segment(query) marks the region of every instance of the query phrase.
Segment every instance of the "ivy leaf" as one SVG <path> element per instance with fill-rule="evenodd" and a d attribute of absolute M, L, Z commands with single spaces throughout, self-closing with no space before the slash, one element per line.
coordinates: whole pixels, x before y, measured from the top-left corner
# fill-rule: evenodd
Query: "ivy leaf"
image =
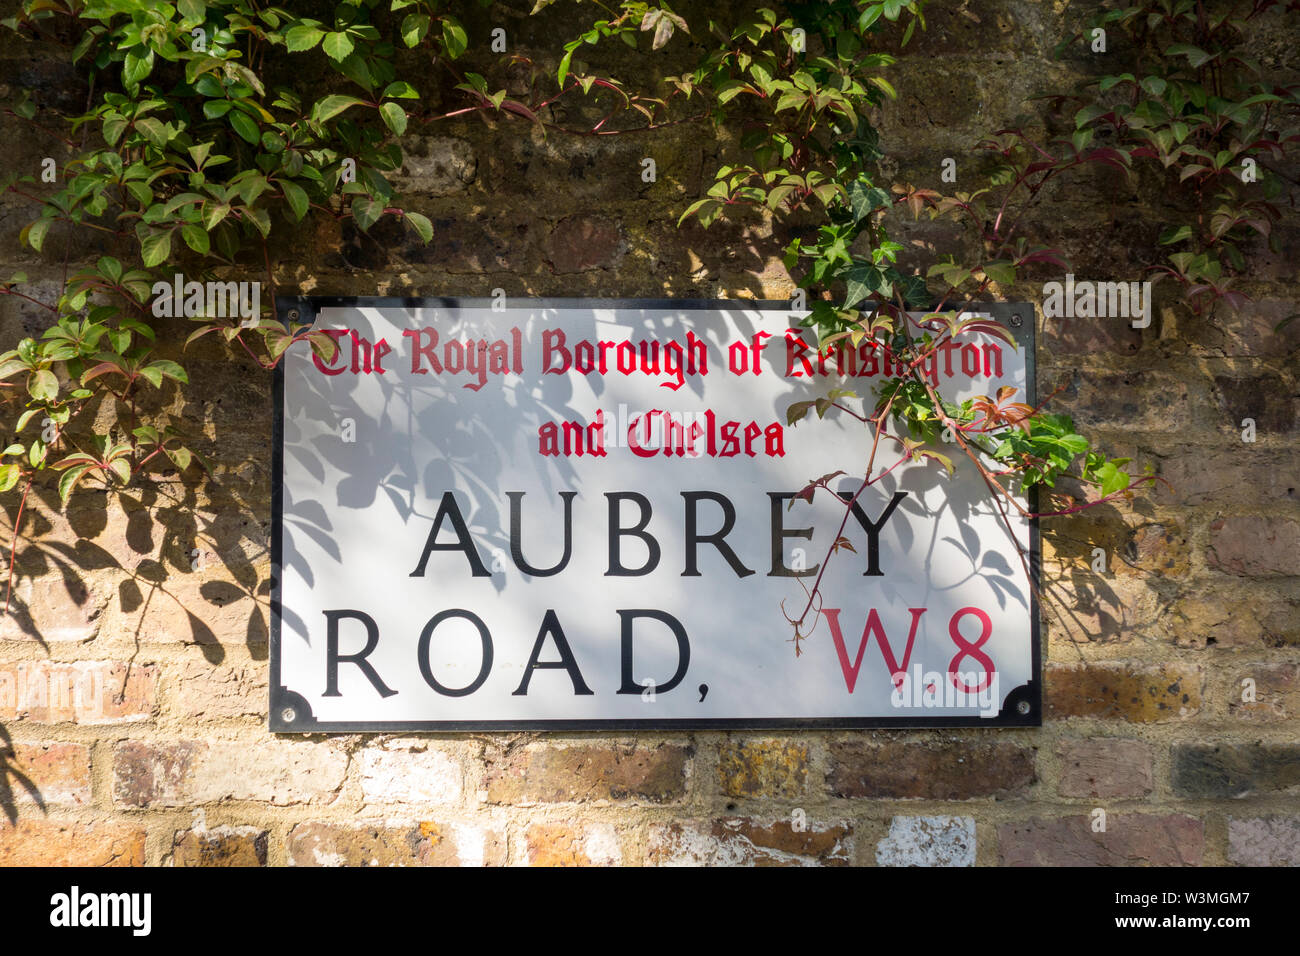
<path fill-rule="evenodd" d="M 859 222 L 877 209 L 889 206 L 891 202 L 891 196 L 885 190 L 857 181 L 852 184 L 849 189 L 849 200 L 855 223 Z"/>

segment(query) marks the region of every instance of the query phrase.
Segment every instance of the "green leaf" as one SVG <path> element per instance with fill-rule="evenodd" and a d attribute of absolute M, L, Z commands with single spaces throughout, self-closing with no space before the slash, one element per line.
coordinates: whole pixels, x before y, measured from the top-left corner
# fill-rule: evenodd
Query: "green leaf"
<path fill-rule="evenodd" d="M 82 464 L 71 467 L 64 471 L 59 481 L 59 492 L 62 503 L 66 504 L 76 484 L 86 472 L 95 466 Z"/>
<path fill-rule="evenodd" d="M 230 124 L 239 136 L 252 145 L 258 145 L 260 141 L 260 131 L 256 122 L 243 111 L 232 111 L 229 115 Z"/>
<path fill-rule="evenodd" d="M 364 232 L 379 219 L 383 212 L 384 205 L 381 201 L 358 197 L 352 201 L 351 207 L 354 219 L 358 227 Z"/>
<path fill-rule="evenodd" d="M 891 205 L 892 201 L 889 193 L 882 189 L 860 181 L 856 181 L 849 187 L 849 200 L 855 223 L 859 222 L 871 213 L 877 209 Z"/>
<path fill-rule="evenodd" d="M 1108 496 L 1127 488 L 1130 482 L 1130 477 L 1126 472 L 1119 470 L 1113 462 L 1108 461 L 1096 471 L 1101 482 L 1101 492 L 1103 496 Z"/>
<path fill-rule="evenodd" d="M 405 212 L 404 217 L 412 226 L 420 236 L 423 241 L 427 243 L 431 241 L 433 234 L 433 228 L 429 219 L 425 216 L 421 214 L 412 212 Z"/>
<path fill-rule="evenodd" d="M 386 125 L 396 134 L 400 136 L 405 132 L 407 125 L 407 116 L 405 112 L 397 103 L 385 102 L 380 106 L 379 111 Z"/>
<path fill-rule="evenodd" d="M 181 14 L 187 24 L 198 24 L 204 21 L 206 14 L 206 5 L 204 0 L 177 0 L 177 9 Z"/>
<path fill-rule="evenodd" d="M 451 18 L 444 18 L 442 22 L 442 30 L 444 42 L 449 56 L 453 59 L 457 58 L 465 51 L 468 42 L 466 32 L 458 22 Z"/>
<path fill-rule="evenodd" d="M 322 45 L 322 49 L 329 57 L 337 62 L 341 61 L 353 52 L 354 44 L 350 36 L 345 32 L 331 32 L 325 36 Z"/>
<path fill-rule="evenodd" d="M 169 258 L 171 249 L 171 231 L 158 231 L 151 233 L 141 241 L 142 257 L 143 263 L 148 269 L 158 265 Z"/>
<path fill-rule="evenodd" d="M 420 13 L 413 13 L 406 16 L 403 20 L 400 28 L 403 41 L 409 47 L 414 47 L 427 35 L 430 24 L 430 16 Z"/>
<path fill-rule="evenodd" d="M 298 221 L 303 219 L 308 210 L 309 204 L 309 199 L 305 191 L 295 183 L 285 180 L 279 183 L 286 200 Z"/>
<path fill-rule="evenodd" d="M 418 99 L 418 92 L 408 83 L 404 81 L 395 81 L 387 86 L 384 90 L 381 98 L 405 98 Z"/>
<path fill-rule="evenodd" d="M 183 384 L 189 384 L 188 375 L 180 365 L 172 360 L 160 359 L 150 363 L 147 369 L 156 369 L 161 374 Z"/>
<path fill-rule="evenodd" d="M 316 103 L 313 110 L 316 121 L 321 122 L 331 119 L 354 105 L 362 105 L 365 101 L 355 97 L 339 94 L 334 94 L 324 98 Z"/>
<path fill-rule="evenodd" d="M 41 369 L 33 373 L 28 380 L 28 392 L 36 401 L 47 402 L 53 401 L 57 397 L 59 385 L 56 375 L 50 369 Z"/>
<path fill-rule="evenodd" d="M 37 252 L 41 251 L 44 239 L 51 225 L 53 220 L 49 218 L 41 218 L 34 221 L 23 230 L 24 235 L 20 235 L 20 241 L 26 241 L 29 246 Z"/>
<path fill-rule="evenodd" d="M 207 255 L 210 249 L 210 239 L 207 231 L 197 224 L 186 224 L 181 227 L 182 238 L 190 248 L 201 255 Z"/>
<path fill-rule="evenodd" d="M 21 475 L 21 466 L 15 462 L 10 464 L 0 465 L 0 493 L 10 490 L 17 482 Z"/>
<path fill-rule="evenodd" d="M 325 35 L 324 31 L 311 26 L 299 25 L 290 29 L 285 33 L 286 47 L 289 52 L 298 52 L 313 48 Z"/>

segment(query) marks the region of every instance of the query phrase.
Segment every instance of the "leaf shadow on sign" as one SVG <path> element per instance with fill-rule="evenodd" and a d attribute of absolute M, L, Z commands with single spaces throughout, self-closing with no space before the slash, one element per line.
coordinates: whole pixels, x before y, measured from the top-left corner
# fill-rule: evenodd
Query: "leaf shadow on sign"
<path fill-rule="evenodd" d="M 573 404 L 574 388 L 569 374 L 542 374 L 536 385 L 527 385 L 527 370 L 541 368 L 545 333 L 553 327 L 556 308 L 540 305 L 506 313 L 520 327 L 525 379 L 508 381 L 490 374 L 485 383 L 445 366 L 442 374 L 433 374 L 423 360 L 419 376 L 407 363 L 412 341 L 404 338 L 382 375 L 302 375 L 295 378 L 289 404 L 311 407 L 317 417 L 327 408 L 338 427 L 295 421 L 295 409 L 287 406 L 284 423 L 286 466 L 302 480 L 310 477 L 318 487 L 314 498 L 284 489 L 284 560 L 310 587 L 316 576 L 298 552 L 299 536 L 309 537 L 335 562 L 343 560 L 326 515 L 330 508 L 357 510 L 373 507 L 381 491 L 404 524 L 423 523 L 418 538 L 422 543 L 445 492 L 452 491 L 485 562 L 502 568 L 511 547 L 501 509 L 516 477 L 527 467 L 552 493 L 580 487 L 579 472 L 568 456 L 509 455 L 497 430 L 503 421 L 534 437 L 541 424 L 584 420 Z M 607 309 L 575 309 L 566 314 L 567 347 L 571 355 L 578 342 L 623 339 L 661 341 L 694 333 L 707 342 L 713 359 L 726 353 L 721 329 L 699 320 L 696 309 L 620 309 L 616 328 Z M 435 328 L 444 349 L 449 341 L 505 339 L 511 329 L 488 309 L 466 310 L 453 321 L 437 305 L 391 309 L 388 318 L 399 329 Z M 345 321 L 369 342 L 379 341 L 373 309 L 349 308 Z M 687 374 L 677 389 L 664 389 L 666 409 L 691 400 L 677 397 L 683 389 L 698 401 L 704 391 L 701 377 Z M 585 378 L 598 398 L 606 391 L 604 377 L 594 371 Z M 378 387 L 380 401 L 359 396 L 362 384 Z M 304 636 L 301 623 L 286 615 L 286 625 Z M 505 579 L 494 574 L 494 585 L 501 592 Z M 338 327 L 327 314 L 321 328 Z M 400 435 L 417 436 L 413 441 L 393 440 Z M 351 343 L 343 338 L 345 359 Z"/>
<path fill-rule="evenodd" d="M 386 375 L 316 375 L 310 370 L 293 380 L 296 391 L 288 397 L 284 425 L 286 463 L 303 483 L 314 483 L 315 492 L 284 488 L 284 561 L 309 587 L 317 580 L 295 543 L 313 541 L 320 556 L 341 564 L 344 559 L 328 516 L 333 508 L 357 511 L 375 506 L 381 492 L 403 523 L 416 526 L 413 566 L 445 492 L 452 492 L 485 563 L 506 562 L 509 545 L 504 495 L 528 468 L 550 492 L 581 488 L 580 474 L 569 457 L 540 457 L 535 444 L 512 455 L 501 428 L 535 438 L 540 423 L 583 420 L 575 404 L 574 373 L 534 375 L 530 386 L 526 370 L 541 368 L 545 332 L 554 328 L 557 309 L 540 304 L 495 317 L 488 309 L 465 310 L 454 320 L 434 302 L 428 307 L 385 308 L 388 322 L 399 329 L 437 328 L 440 348 L 450 342 L 508 337 L 511 322 L 520 329 L 526 381 L 489 376 L 480 389 L 463 374 L 413 374 L 409 338 L 387 356 Z M 689 331 L 708 343 L 712 375 L 730 375 L 726 365 L 733 340 L 748 345 L 759 328 L 744 301 L 724 310 L 732 326 L 716 320 L 714 310 L 659 308 L 619 309 L 617 327 L 606 309 L 573 309 L 565 313 L 566 346 L 572 351 L 578 342 L 622 339 L 683 340 Z M 986 581 L 1001 607 L 1012 601 L 1027 607 L 1027 598 L 1007 560 L 991 546 L 984 550 L 963 531 L 961 540 L 930 538 L 924 556 L 916 555 L 912 521 L 892 525 L 912 579 L 925 574 L 927 592 L 955 587 L 932 578 L 937 564 L 947 569 L 957 560 L 971 566 L 959 583 L 978 577 Z M 871 520 L 879 515 L 897 489 L 908 492 L 898 511 L 936 529 L 935 513 L 920 502 L 950 482 L 934 462 L 905 467 L 872 489 Z M 772 402 L 772 419 L 785 424 L 785 407 L 843 383 L 835 377 L 787 377 L 786 347 L 776 335 L 762 349 L 762 374 L 782 381 L 783 395 Z M 346 322 L 372 343 L 392 330 L 377 327 L 375 310 L 362 306 L 321 317 L 320 327 L 335 328 Z M 664 389 L 664 409 L 698 410 L 703 393 L 702 376 L 686 375 L 679 389 Z M 847 418 L 847 427 L 827 421 L 817 439 L 835 441 L 867 434 Z M 875 592 L 892 601 L 902 593 L 893 575 L 870 579 Z M 315 417 L 333 416 L 325 428 L 297 421 L 295 408 L 308 406 Z M 966 502 L 941 498 L 958 522 L 969 519 Z M 605 378 L 595 371 L 584 376 L 596 397 L 606 394 Z M 284 625 L 306 639 L 306 625 L 286 607 Z M 492 575 L 499 594 L 505 576 Z M 440 540 L 451 538 L 444 524 Z"/>

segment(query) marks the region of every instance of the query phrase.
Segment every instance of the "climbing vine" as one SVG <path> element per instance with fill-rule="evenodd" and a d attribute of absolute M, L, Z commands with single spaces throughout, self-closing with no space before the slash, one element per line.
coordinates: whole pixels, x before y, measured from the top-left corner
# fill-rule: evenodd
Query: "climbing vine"
<path fill-rule="evenodd" d="M 850 415 L 872 431 L 872 450 L 858 495 L 906 459 L 931 458 L 951 472 L 959 450 L 982 475 L 998 508 L 1027 515 L 1019 494 L 1067 475 L 1098 488 L 1100 500 L 1131 493 L 1126 459 L 1108 458 L 1062 416 L 1007 390 L 959 404 L 946 401 L 923 373 L 927 362 L 961 336 L 1008 334 L 965 306 L 1005 291 L 1037 264 L 1065 265 L 1061 252 L 1031 244 L 1019 224 L 1048 181 L 1086 164 L 1106 164 L 1129 176 L 1138 162 L 1157 163 L 1196 197 L 1194 220 L 1167 228 L 1160 241 L 1173 250 L 1159 270 L 1181 282 L 1194 309 L 1241 298 L 1231 284 L 1255 235 L 1267 240 L 1282 189 L 1274 161 L 1293 143 L 1296 91 L 1270 88 L 1248 59 L 1234 52 L 1243 25 L 1281 0 L 1234 4 L 1231 14 L 1209 18 L 1188 0 L 1151 0 L 1102 10 L 1095 22 L 1129 37 L 1130 72 L 1098 76 L 1095 88 L 1051 99 L 1079 104 L 1070 134 L 1040 141 L 1027 127 L 1001 131 L 982 144 L 1002 161 L 988 189 L 953 195 L 881 180 L 882 143 L 870 117 L 895 91 L 886 76 L 892 49 L 925 28 L 925 0 L 794 2 L 687 16 L 662 3 L 602 3 L 590 27 L 536 61 L 497 36 L 486 1 L 344 0 L 318 18 L 252 0 L 27 0 L 2 25 L 25 39 L 59 49 L 86 78 L 86 110 L 68 118 L 24 95 L 3 112 L 68 155 L 53 171 L 11 172 L 0 188 L 32 204 L 20 241 L 48 260 L 63 251 L 63 281 L 50 297 L 20 272 L 0 278 L 0 291 L 46 314 L 45 329 L 0 355 L 6 446 L 0 456 L 0 491 L 16 497 L 8 592 L 26 504 L 33 489 L 55 488 L 62 504 L 89 483 L 121 489 L 164 474 L 215 470 L 150 393 L 189 387 L 188 372 L 159 336 L 159 306 L 179 262 L 189 276 L 220 280 L 258 275 L 266 293 L 242 313 L 200 302 L 182 311 L 196 324 L 185 345 L 210 335 L 269 370 L 298 342 L 331 361 L 337 344 L 328 334 L 274 318 L 275 250 L 282 236 L 317 216 L 350 223 L 362 233 L 391 218 L 428 243 L 434 223 L 406 207 L 393 184 L 407 136 L 465 118 L 527 124 L 547 136 L 650 134 L 669 125 L 710 123 L 736 131 L 701 196 L 682 211 L 681 222 L 767 215 L 799 227 L 785 260 L 807 297 L 807 324 L 826 348 L 844 340 L 880 351 L 896 369 L 870 401 L 843 388 L 789 409 L 788 423 L 831 414 Z M 894 209 L 964 219 L 980 230 L 986 261 L 935 263 L 926 275 L 899 267 L 902 245 L 888 237 L 885 217 Z M 667 56 L 681 71 L 638 82 L 615 74 L 619 50 Z M 797 642 L 817 620 L 817 584 L 794 623 Z M 84 269 L 69 266 L 92 234 L 107 251 Z M 575 126 L 562 106 L 579 101 L 601 118 Z M 876 469 L 876 450 L 885 442 L 901 455 L 893 465 Z M 551 16 L 547 8 L 588 4 L 538 0 L 531 16 Z M 828 486 L 828 476 L 809 483 L 805 498 Z M 1244 176 L 1248 159 L 1269 175 Z"/>

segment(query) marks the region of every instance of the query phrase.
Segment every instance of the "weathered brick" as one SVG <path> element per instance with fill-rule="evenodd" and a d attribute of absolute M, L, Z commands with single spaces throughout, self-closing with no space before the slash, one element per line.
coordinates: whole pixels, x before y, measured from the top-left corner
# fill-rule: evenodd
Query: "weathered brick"
<path fill-rule="evenodd" d="M 1221 518 L 1211 523 L 1207 561 L 1210 567 L 1229 573 L 1254 577 L 1300 575 L 1300 521 L 1270 516 L 1247 515 Z"/>
<path fill-rule="evenodd" d="M 1261 438 L 1290 433 L 1296 426 L 1296 404 L 1291 387 L 1285 379 L 1275 374 L 1262 374 L 1253 376 L 1237 377 L 1221 375 L 1214 378 L 1215 393 L 1220 427 L 1226 431 L 1240 433 L 1244 419 L 1250 418 L 1255 421 L 1257 437 Z"/>
<path fill-rule="evenodd" d="M 148 719 L 154 714 L 157 673 L 156 665 L 103 661 L 65 662 L 39 661 L 0 664 L 0 720 L 30 720 L 41 723 L 118 724 Z"/>
<path fill-rule="evenodd" d="M 1300 866 L 1300 816 L 1271 816 L 1244 819 L 1228 818 L 1228 858 L 1231 863 L 1243 866 Z"/>
<path fill-rule="evenodd" d="M 618 224 L 606 218 L 582 215 L 568 217 L 556 223 L 546 243 L 546 257 L 555 273 L 575 273 L 600 268 L 610 268 L 617 260 L 622 251 L 623 244 Z"/>
<path fill-rule="evenodd" d="M 1204 344 L 1211 349 L 1232 357 L 1271 356 L 1285 356 L 1300 346 L 1300 320 L 1293 321 L 1279 332 L 1274 329 L 1283 320 L 1297 311 L 1295 300 L 1261 299 L 1246 304 L 1239 310 L 1225 309 L 1216 310 L 1213 320 L 1203 322 L 1197 329 L 1197 338 L 1204 336 Z"/>
<path fill-rule="evenodd" d="M 23 866 L 64 867 L 143 866 L 145 862 L 145 829 L 124 824 L 104 823 L 63 823 L 41 819 L 19 819 L 15 825 L 0 824 L 0 867 Z"/>
<path fill-rule="evenodd" d="M 876 861 L 879 866 L 974 866 L 976 857 L 976 822 L 974 817 L 950 816 L 894 816 L 891 821 L 889 834 L 877 844 Z"/>
<path fill-rule="evenodd" d="M 1187 797 L 1232 798 L 1258 794 L 1293 791 L 1300 787 L 1300 745 L 1288 743 L 1259 743 L 1226 741 L 1215 744 L 1176 744 L 1172 749 L 1171 783 L 1175 794 Z"/>
<path fill-rule="evenodd" d="M 1155 722 L 1189 717 L 1200 711 L 1203 677 L 1201 668 L 1179 664 L 1152 664 L 1140 662 L 1107 660 L 1084 663 L 1049 662 L 1045 673 L 1047 713 L 1049 719 L 1084 717 L 1124 720 L 1134 722 Z"/>
<path fill-rule="evenodd" d="M 402 825 L 383 823 L 336 824 L 321 822 L 300 823 L 293 828 L 288 839 L 289 864 L 296 866 L 502 866 L 505 861 L 505 841 L 499 832 L 468 824 L 423 821 Z"/>
<path fill-rule="evenodd" d="M 254 749 L 246 744 L 220 741 L 174 741 L 163 743 L 125 741 L 116 747 L 114 757 L 114 798 L 119 804 L 132 807 L 201 805 L 229 800 L 248 800 L 284 805 L 333 802 L 342 786 L 347 764 L 347 755 L 328 742 L 262 741 Z"/>
<path fill-rule="evenodd" d="M 1223 593 L 1192 595 L 1177 601 L 1171 606 L 1170 623 L 1175 645 L 1181 647 L 1282 647 L 1300 644 L 1300 596 L 1292 597 L 1267 589 L 1254 588 L 1249 591 L 1235 589 L 1236 597 Z"/>
<path fill-rule="evenodd" d="M 89 804 L 91 798 L 90 753 L 86 746 L 73 743 L 16 743 L 9 754 L 0 744 L 0 786 L 6 783 L 15 803 L 44 806 Z"/>
<path fill-rule="evenodd" d="M 1108 814 L 1104 832 L 1094 832 L 1092 815 L 1053 819 L 1034 818 L 1020 823 L 1003 824 L 998 827 L 999 854 L 1002 865 L 1016 866 L 1195 866 L 1201 863 L 1204 850 L 1204 827 L 1199 819 L 1185 815 Z"/>
<path fill-rule="evenodd" d="M 1195 425 L 1209 420 L 1208 385 L 1162 372 L 1086 373 L 1074 371 L 1046 383 L 1039 390 L 1046 394 L 1060 387 L 1061 391 L 1053 400 L 1053 407 L 1071 415 L 1078 426 L 1110 426 L 1166 432 Z"/>
<path fill-rule="evenodd" d="M 458 801 L 462 793 L 463 771 L 457 759 L 441 750 L 432 749 L 419 740 L 386 741 L 381 747 L 373 746 L 361 752 L 359 758 L 362 789 L 367 802 L 386 802 L 443 805 Z"/>
<path fill-rule="evenodd" d="M 680 799 L 684 795 L 692 748 L 669 744 L 625 750 L 612 743 L 605 746 L 532 746 L 489 762 L 487 778 L 487 797 L 489 802 L 499 804 L 630 800 L 661 804 Z"/>
<path fill-rule="evenodd" d="M 577 826 L 564 823 L 538 823 L 529 826 L 526 833 L 528 864 L 534 866 L 609 866 L 622 864 L 623 856 L 620 839 L 614 824 L 592 824 Z"/>
<path fill-rule="evenodd" d="M 1151 792 L 1153 785 L 1153 761 L 1151 748 L 1141 741 L 1109 738 L 1096 738 L 1083 740 L 1064 740 L 1057 743 L 1056 752 L 1062 763 L 1061 778 L 1057 789 L 1061 796 L 1103 798 L 1141 797 Z"/>
<path fill-rule="evenodd" d="M 1300 715 L 1300 665 L 1291 663 L 1260 663 L 1247 666 L 1237 671 L 1233 685 L 1229 690 L 1228 710 L 1231 715 L 1245 720 L 1262 721 L 1286 720 Z"/>
<path fill-rule="evenodd" d="M 1133 327 L 1131 322 L 1114 319 L 1063 318 L 1045 318 L 1042 325 L 1043 333 L 1041 341 L 1055 355 L 1134 355 L 1142 348 L 1142 331 Z"/>
<path fill-rule="evenodd" d="M 218 666 L 205 662 L 192 661 L 183 666 L 177 678 L 176 690 L 169 702 L 181 716 L 202 720 L 206 719 L 264 718 L 267 706 L 267 668 L 264 663 Z"/>
<path fill-rule="evenodd" d="M 828 788 L 833 797 L 865 798 L 957 800 L 1024 793 L 1036 780 L 1034 751 L 1009 743 L 937 743 L 896 741 L 880 744 L 849 741 L 831 743 Z"/>
<path fill-rule="evenodd" d="M 47 644 L 59 642 L 82 642 L 92 640 L 99 631 L 101 615 L 108 600 L 105 590 L 91 582 L 53 573 L 35 577 L 25 577 L 15 583 L 8 612 L 0 618 L 0 640 L 33 640 Z"/>
<path fill-rule="evenodd" d="M 1185 532 L 1176 523 L 1152 522 L 1135 527 L 1129 534 L 1123 556 L 1126 560 L 1115 563 L 1116 571 L 1132 570 L 1164 576 L 1181 576 L 1186 574 L 1189 568 L 1190 550 Z"/>
<path fill-rule="evenodd" d="M 1235 437 L 1227 448 L 1196 446 L 1182 447 L 1163 456 L 1158 473 L 1164 480 L 1153 485 L 1153 496 L 1159 504 L 1189 506 L 1236 503 L 1249 505 L 1300 501 L 1300 451 L 1289 449 L 1268 449 L 1258 445 L 1244 444 Z"/>
<path fill-rule="evenodd" d="M 400 170 L 389 176 L 395 187 L 405 195 L 423 194 L 441 196 L 464 192 L 467 186 L 475 181 L 477 174 L 477 162 L 472 145 L 464 139 L 442 136 L 431 137 L 411 135 L 402 139 L 403 161 Z"/>
<path fill-rule="evenodd" d="M 267 861 L 268 832 L 254 827 L 221 827 L 176 831 L 173 841 L 173 865 L 179 867 L 234 867 L 265 866 Z"/>
<path fill-rule="evenodd" d="M 652 865 L 776 866 L 849 865 L 853 855 L 852 826 L 846 822 L 822 823 L 809 820 L 799 830 L 791 820 L 778 820 L 769 824 L 742 818 L 726 818 L 707 823 L 677 823 L 650 827 L 648 858 Z"/>
<path fill-rule="evenodd" d="M 719 756 L 719 775 L 722 792 L 731 797 L 796 797 L 804 792 L 808 773 L 808 748 L 806 744 L 774 740 L 752 740 L 741 742 L 728 742 L 722 746 Z"/>

